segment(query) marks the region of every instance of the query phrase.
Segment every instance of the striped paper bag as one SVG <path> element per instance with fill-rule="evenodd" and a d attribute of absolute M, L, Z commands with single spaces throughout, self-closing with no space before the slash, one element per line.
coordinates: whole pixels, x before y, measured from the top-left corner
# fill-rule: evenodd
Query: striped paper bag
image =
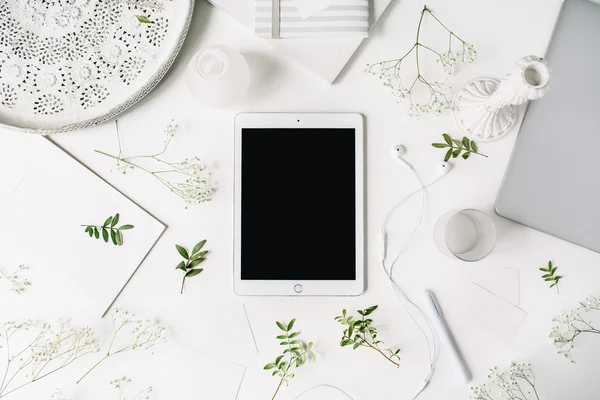
<path fill-rule="evenodd" d="M 255 34 L 260 37 L 271 38 L 328 38 L 351 37 L 367 37 L 369 33 L 369 0 L 317 0 L 327 5 L 319 9 L 309 15 L 301 8 L 299 2 L 308 1 L 314 2 L 316 0 L 255 0 Z"/>

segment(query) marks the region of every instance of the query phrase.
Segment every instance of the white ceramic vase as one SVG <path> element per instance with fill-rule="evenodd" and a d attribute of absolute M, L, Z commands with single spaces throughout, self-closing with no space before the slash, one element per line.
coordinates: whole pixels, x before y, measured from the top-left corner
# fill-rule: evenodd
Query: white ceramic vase
<path fill-rule="evenodd" d="M 546 61 L 536 56 L 527 56 L 517 61 L 517 63 L 501 81 L 491 78 L 478 78 L 468 82 L 462 90 L 457 93 L 453 100 L 452 113 L 455 124 L 460 131 L 474 140 L 485 141 L 498 139 L 511 130 L 517 120 L 518 114 L 517 106 L 542 97 L 547 94 L 550 89 L 550 73 Z"/>

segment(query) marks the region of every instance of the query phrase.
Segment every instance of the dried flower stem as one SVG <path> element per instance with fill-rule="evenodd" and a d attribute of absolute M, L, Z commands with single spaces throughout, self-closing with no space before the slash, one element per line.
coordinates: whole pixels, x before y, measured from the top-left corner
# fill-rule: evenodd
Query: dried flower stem
<path fill-rule="evenodd" d="M 18 351 L 13 352 L 10 345 L 10 340 L 15 335 L 26 332 L 33 328 L 33 323 L 29 321 L 24 323 L 8 322 L 3 324 L 0 336 L 4 336 L 7 359 L 7 363 L 0 386 L 0 399 L 28 385 L 44 378 L 66 367 L 76 360 L 88 354 L 98 351 L 98 339 L 89 327 L 76 328 L 69 326 L 70 321 L 61 321 L 59 330 L 54 332 L 50 324 L 44 324 L 39 332 L 28 345 Z M 28 379 L 23 383 L 11 387 L 16 378 L 22 377 Z"/>
<path fill-rule="evenodd" d="M 490 370 L 489 376 L 490 386 L 484 384 L 480 386 L 471 387 L 471 400 L 540 400 L 536 385 L 535 376 L 529 364 L 513 362 L 510 366 L 508 372 L 501 372 L 496 368 Z"/>
<path fill-rule="evenodd" d="M 392 88 L 392 94 L 400 99 L 408 97 L 411 105 L 409 112 L 413 117 L 425 113 L 432 113 L 439 114 L 443 111 L 449 109 L 450 103 L 446 95 L 449 86 L 443 83 L 430 81 L 422 74 L 420 54 L 421 48 L 435 54 L 447 74 L 452 74 L 457 61 L 466 62 L 472 62 L 476 59 L 477 55 L 473 46 L 466 42 L 443 24 L 431 11 L 426 5 L 421 12 L 417 30 L 415 43 L 406 54 L 400 58 L 383 61 L 367 65 L 364 71 L 373 75 L 378 75 L 380 79 L 384 81 L 384 86 Z M 421 42 L 421 29 L 423 20 L 426 14 L 431 16 L 448 32 L 449 38 L 447 52 L 441 53 Z M 415 56 L 417 75 L 409 86 L 403 84 L 401 77 L 401 66 L 403 61 L 414 52 Z M 426 102 L 422 104 L 416 103 L 413 98 L 413 90 L 418 83 L 426 87 L 429 92 L 429 96 Z M 459 52 L 454 53 L 452 49 L 453 38 L 459 41 L 462 46 Z"/>
<path fill-rule="evenodd" d="M 576 338 L 583 334 L 587 334 L 600 335 L 600 327 L 595 327 L 587 314 L 600 311 L 600 297 L 596 296 L 590 296 L 585 300 L 575 309 L 561 315 L 553 320 L 555 323 L 549 336 L 555 346 L 558 350 L 558 353 L 573 362 L 571 351 L 574 347 Z"/>
<path fill-rule="evenodd" d="M 166 151 L 175 133 L 178 129 L 178 125 L 171 123 L 165 129 L 165 144 L 162 150 L 156 154 L 125 157 L 122 148 L 118 121 L 115 121 L 119 150 L 118 157 L 96 149 L 95 152 L 111 158 L 117 161 L 117 169 L 124 174 L 130 169 L 137 168 L 151 175 L 170 190 L 185 201 L 187 205 L 203 203 L 211 200 L 212 193 L 214 190 L 207 167 L 196 157 L 179 162 L 174 163 L 166 161 L 160 158 Z M 152 170 L 144 167 L 136 160 L 151 160 L 157 163 L 161 167 L 156 170 Z"/>
<path fill-rule="evenodd" d="M 112 320 L 114 332 L 107 353 L 82 376 L 77 382 L 79 383 L 97 367 L 109 357 L 131 350 L 146 350 L 165 340 L 165 328 L 157 323 L 152 321 L 139 319 L 133 314 L 120 308 L 116 308 L 112 316 Z M 118 350 L 112 351 L 119 333 L 124 330 L 129 330 L 132 336 L 128 343 Z"/>
<path fill-rule="evenodd" d="M 22 271 L 30 269 L 24 265 L 20 265 L 12 274 L 7 274 L 0 268 L 0 280 L 3 278 L 9 282 L 11 286 L 10 290 L 16 294 L 20 294 L 24 292 L 31 283 L 28 279 L 24 278 L 25 279 L 19 279 L 19 275 Z"/>

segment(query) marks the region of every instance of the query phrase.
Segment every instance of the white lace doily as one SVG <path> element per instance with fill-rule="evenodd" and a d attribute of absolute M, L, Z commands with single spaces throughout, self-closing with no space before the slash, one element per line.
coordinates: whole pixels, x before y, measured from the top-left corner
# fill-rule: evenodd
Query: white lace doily
<path fill-rule="evenodd" d="M 28 131 L 46 134 L 77 129 L 97 124 L 118 114 L 145 96 L 158 82 L 170 67 L 183 43 L 192 17 L 194 0 L 0 0 L 0 124 Z M 138 16 L 146 17 L 151 23 L 139 22 Z"/>

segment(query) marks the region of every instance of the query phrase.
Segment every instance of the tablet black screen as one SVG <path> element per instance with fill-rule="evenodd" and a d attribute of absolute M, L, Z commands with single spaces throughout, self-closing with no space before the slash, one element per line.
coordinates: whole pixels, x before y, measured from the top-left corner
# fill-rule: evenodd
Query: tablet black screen
<path fill-rule="evenodd" d="M 356 280 L 356 218 L 355 129 L 257 129 L 242 129 L 241 148 L 241 278 L 245 280 Z"/>

